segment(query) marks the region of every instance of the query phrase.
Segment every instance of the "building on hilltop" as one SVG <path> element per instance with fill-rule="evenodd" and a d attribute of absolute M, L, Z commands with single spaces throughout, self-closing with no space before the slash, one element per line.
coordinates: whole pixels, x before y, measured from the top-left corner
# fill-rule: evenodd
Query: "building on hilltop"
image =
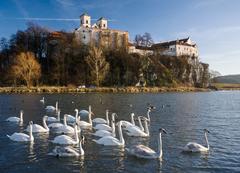
<path fill-rule="evenodd" d="M 193 43 L 189 37 L 188 38 L 180 39 L 166 42 L 156 43 L 149 47 L 135 46 L 131 44 L 129 47 L 129 51 L 132 53 L 138 53 L 143 55 L 146 54 L 153 54 L 153 52 L 158 52 L 163 55 L 174 56 L 186 56 L 197 57 L 199 56 L 198 51 L 197 45 L 194 42 Z"/>
<path fill-rule="evenodd" d="M 102 17 L 97 20 L 97 22 L 92 25 L 91 24 L 91 18 L 92 17 L 85 13 L 80 16 L 80 28 L 76 29 L 74 33 L 76 37 L 77 41 L 78 41 L 83 44 L 88 45 L 101 46 L 112 49 L 123 48 L 128 48 L 128 43 L 129 35 L 127 31 L 123 31 L 111 29 L 108 28 L 108 20 Z"/>

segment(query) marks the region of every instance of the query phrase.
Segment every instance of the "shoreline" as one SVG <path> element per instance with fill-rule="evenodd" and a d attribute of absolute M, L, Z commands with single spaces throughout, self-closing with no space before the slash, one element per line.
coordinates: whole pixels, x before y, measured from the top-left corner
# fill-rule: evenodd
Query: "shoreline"
<path fill-rule="evenodd" d="M 53 87 L 55 86 L 50 87 L 46 86 L 47 87 L 29 87 L 31 88 L 23 87 L 0 87 L 0 93 L 154 93 L 175 92 L 205 92 L 212 91 L 211 89 L 205 88 L 185 87 L 106 87 L 88 88 L 84 88 L 64 87 Z"/>

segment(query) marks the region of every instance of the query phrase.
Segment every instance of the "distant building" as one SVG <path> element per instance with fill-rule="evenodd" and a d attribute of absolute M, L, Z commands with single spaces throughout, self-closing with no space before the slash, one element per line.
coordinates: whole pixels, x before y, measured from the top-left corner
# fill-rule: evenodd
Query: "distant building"
<path fill-rule="evenodd" d="M 131 44 L 130 44 L 129 48 L 129 52 L 134 53 L 138 53 L 143 55 L 146 54 L 151 54 L 155 52 L 158 52 L 163 55 L 174 56 L 181 56 L 185 55 L 193 57 L 199 57 L 197 45 L 191 41 L 191 40 L 188 36 L 188 38 L 181 39 L 165 42 L 158 43 L 154 44 L 150 47 L 135 46 Z"/>
<path fill-rule="evenodd" d="M 91 18 L 92 17 L 85 13 L 80 16 L 80 27 L 74 31 L 77 40 L 81 43 L 88 45 L 102 46 L 105 47 L 114 49 L 119 48 L 128 48 L 128 43 L 129 35 L 127 31 L 123 31 L 111 29 L 108 28 L 108 20 L 102 17 L 97 20 L 97 22 L 92 25 L 91 24 Z"/>
<path fill-rule="evenodd" d="M 194 57 L 198 57 L 198 49 L 196 44 L 192 42 L 190 38 L 188 36 L 188 38 L 176 40 L 171 41 L 167 42 L 163 42 L 155 44 L 151 46 L 152 50 L 159 50 L 163 55 L 176 56 L 180 56 L 185 55 Z"/>

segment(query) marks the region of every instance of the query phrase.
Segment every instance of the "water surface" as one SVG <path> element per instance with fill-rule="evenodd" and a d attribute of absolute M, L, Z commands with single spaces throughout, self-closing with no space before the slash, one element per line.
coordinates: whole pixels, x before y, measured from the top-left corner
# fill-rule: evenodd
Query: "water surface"
<path fill-rule="evenodd" d="M 236 91 L 230 91 L 226 92 L 186 93 L 137 94 L 97 94 L 99 93 L 78 94 L 0 94 L 0 173 L 12 173 L 16 172 L 21 173 L 32 172 L 36 173 L 41 172 L 55 173 L 76 172 L 96 172 L 100 173 L 117 172 L 179 172 L 240 172 L 240 129 L 240 92 Z M 55 134 L 34 134 L 35 140 L 34 144 L 19 143 L 11 141 L 5 135 L 17 132 L 23 132 L 27 125 L 28 121 L 32 120 L 36 123 L 41 124 L 42 120 L 42 116 L 46 114 L 44 107 L 47 105 L 54 105 L 58 99 L 61 112 L 61 116 L 65 113 L 74 114 L 74 108 L 85 109 L 91 104 L 93 111 L 97 117 L 104 117 L 106 108 L 118 114 L 119 119 L 129 120 L 131 111 L 138 115 L 146 115 L 146 107 L 147 103 L 152 103 L 157 109 L 151 113 L 150 138 L 145 139 L 128 137 L 124 135 L 127 147 L 136 144 L 145 144 L 157 151 L 157 146 L 158 128 L 165 128 L 169 134 L 163 135 L 163 161 L 138 159 L 130 156 L 122 149 L 97 145 L 91 140 L 95 137 L 91 136 L 92 131 L 85 131 L 84 134 L 87 140 L 84 146 L 85 154 L 84 159 L 80 158 L 57 158 L 46 155 L 56 146 L 48 142 L 56 136 Z M 188 142 L 193 141 L 203 144 L 205 144 L 203 133 L 205 127 L 212 133 L 208 136 L 211 149 L 208 154 L 185 154 L 181 152 L 181 148 Z M 22 108 L 24 111 L 24 124 L 21 125 L 9 123 L 4 121 L 8 116 L 16 116 Z M 44 96 L 46 100 L 45 106 L 38 101 Z"/>

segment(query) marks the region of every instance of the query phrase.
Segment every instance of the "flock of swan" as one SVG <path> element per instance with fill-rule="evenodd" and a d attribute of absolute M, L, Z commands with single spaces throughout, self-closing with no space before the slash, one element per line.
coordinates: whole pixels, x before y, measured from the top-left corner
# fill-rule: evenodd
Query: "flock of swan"
<path fill-rule="evenodd" d="M 107 109 L 105 118 L 98 118 L 92 119 L 93 112 L 91 106 L 89 106 L 88 110 L 81 110 L 75 109 L 75 116 L 64 114 L 63 121 L 61 123 L 60 110 L 58 107 L 58 101 L 55 106 L 47 106 L 45 111 L 53 113 L 57 117 L 43 116 L 42 121 L 42 125 L 36 124 L 30 121 L 25 131 L 27 133 L 20 133 L 16 132 L 11 135 L 6 135 L 10 140 L 18 142 L 34 142 L 34 133 L 47 133 L 51 132 L 56 134 L 55 138 L 49 142 L 58 145 L 48 154 L 54 156 L 61 157 L 84 156 L 83 144 L 85 139 L 83 135 L 79 135 L 84 130 L 90 130 L 94 129 L 94 133 L 91 134 L 97 138 L 92 140 L 97 144 L 105 146 L 125 147 L 125 141 L 123 136 L 123 132 L 127 135 L 136 138 L 145 138 L 150 137 L 149 128 L 151 123 L 150 114 L 152 107 L 148 107 L 147 114 L 146 116 L 137 116 L 138 126 L 135 121 L 135 114 L 131 113 L 131 121 L 119 120 L 121 121 L 116 122 L 117 113 L 112 113 L 110 117 Z M 128 148 L 125 148 L 128 154 L 139 158 L 152 159 L 156 158 L 161 159 L 163 154 L 162 143 L 162 134 L 167 133 L 165 129 L 161 128 L 159 129 L 158 146 L 157 152 L 147 146 L 143 145 L 135 145 Z M 189 142 L 181 149 L 185 152 L 209 152 L 209 145 L 207 137 L 208 130 L 204 128 L 204 133 L 207 147 L 194 142 Z M 23 111 L 20 111 L 20 117 L 10 117 L 5 120 L 12 123 L 23 123 Z M 81 115 L 85 115 L 84 114 L 88 116 L 88 121 L 81 120 Z M 45 100 L 43 97 L 40 102 L 45 104 Z M 116 128 L 118 132 L 118 139 L 116 136 Z M 77 149 L 72 146 L 78 145 Z M 74 138 L 73 138 L 69 135 L 74 135 Z"/>

